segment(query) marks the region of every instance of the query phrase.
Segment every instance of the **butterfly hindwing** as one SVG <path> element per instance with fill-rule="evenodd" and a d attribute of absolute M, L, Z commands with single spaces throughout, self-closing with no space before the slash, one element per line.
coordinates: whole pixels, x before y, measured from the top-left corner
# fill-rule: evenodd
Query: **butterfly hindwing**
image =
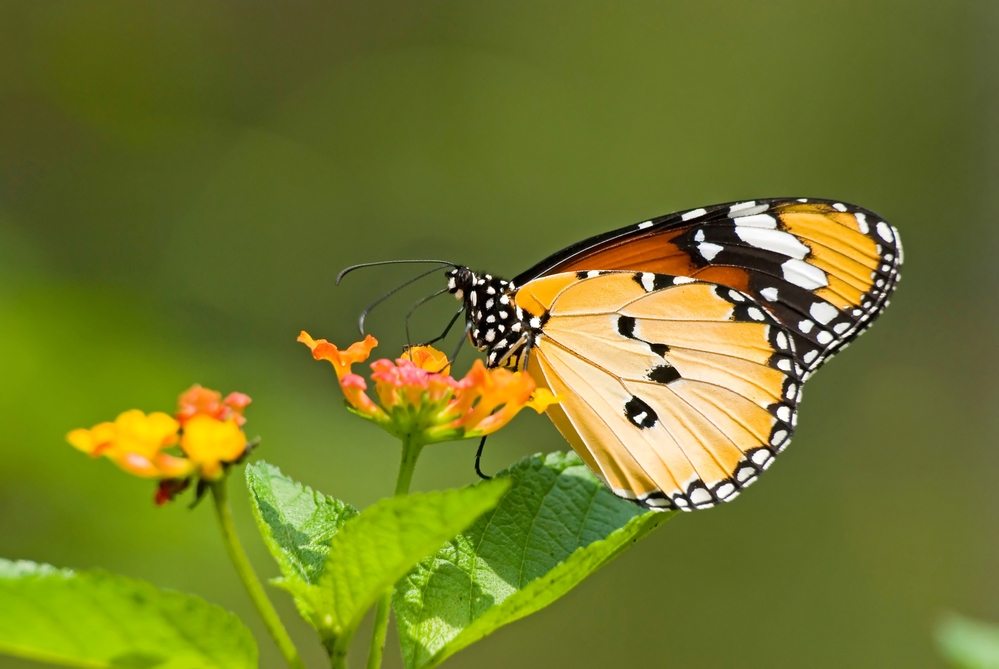
<path fill-rule="evenodd" d="M 770 199 L 715 205 L 663 216 L 586 240 L 555 254 L 513 280 L 518 287 L 554 273 L 606 270 L 627 270 L 657 274 L 688 276 L 733 288 L 751 296 L 788 330 L 794 341 L 798 364 L 806 376 L 870 325 L 885 306 L 898 281 L 902 250 L 897 231 L 873 212 L 853 205 L 826 200 Z"/>
<path fill-rule="evenodd" d="M 647 272 L 614 271 L 556 274 L 531 281 L 517 291 L 516 304 L 535 314 L 542 308 L 544 327 L 529 356 L 528 370 L 561 399 L 551 416 L 562 433 L 617 493 L 653 508 L 701 509 L 732 498 L 758 475 L 788 443 L 794 427 L 802 380 L 795 369 L 793 341 L 783 326 L 747 293 L 714 283 Z"/>

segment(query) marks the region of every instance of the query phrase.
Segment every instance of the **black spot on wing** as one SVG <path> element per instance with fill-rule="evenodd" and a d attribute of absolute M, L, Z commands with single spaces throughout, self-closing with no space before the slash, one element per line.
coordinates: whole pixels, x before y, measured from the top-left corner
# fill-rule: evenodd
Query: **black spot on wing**
<path fill-rule="evenodd" d="M 668 346 L 660 343 L 648 342 L 642 339 L 636 334 L 637 320 L 633 317 L 622 315 L 618 317 L 616 326 L 619 334 L 629 339 L 643 342 L 649 347 L 652 352 L 661 357 L 665 357 L 669 350 Z"/>
<path fill-rule="evenodd" d="M 653 353 L 657 354 L 661 357 L 665 357 L 670 350 L 668 345 L 660 343 L 648 343 L 649 346 Z"/>
<path fill-rule="evenodd" d="M 625 414 L 629 420 L 639 428 L 646 429 L 654 427 L 658 421 L 658 417 L 654 410 L 646 403 L 636 396 L 632 396 L 630 400 L 624 405 Z"/>
<path fill-rule="evenodd" d="M 618 331 L 621 335 L 630 339 L 635 339 L 635 333 L 636 321 L 635 317 L 623 316 L 618 317 L 617 327 Z"/>
<path fill-rule="evenodd" d="M 639 272 L 632 275 L 632 279 L 646 292 L 653 292 L 665 289 L 673 285 L 673 276 L 648 272 Z"/>
<path fill-rule="evenodd" d="M 647 378 L 652 381 L 662 384 L 669 384 L 681 378 L 680 374 L 675 367 L 669 364 L 663 364 L 655 367 L 647 373 Z"/>
<path fill-rule="evenodd" d="M 744 302 L 733 305 L 732 320 L 740 322 L 763 322 L 769 320 L 764 312 L 764 308 L 752 302 Z"/>

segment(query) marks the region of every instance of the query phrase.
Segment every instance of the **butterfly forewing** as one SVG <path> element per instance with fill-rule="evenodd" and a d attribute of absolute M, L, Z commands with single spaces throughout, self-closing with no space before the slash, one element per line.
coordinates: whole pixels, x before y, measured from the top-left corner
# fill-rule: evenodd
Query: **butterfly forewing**
<path fill-rule="evenodd" d="M 787 444 L 793 429 L 801 381 L 793 365 L 793 343 L 784 327 L 746 293 L 708 282 L 651 272 L 558 273 L 529 282 L 518 291 L 516 302 L 533 313 L 540 307 L 546 315 L 543 331 L 531 350 L 528 369 L 561 399 L 552 419 L 570 442 L 617 493 L 654 508 L 703 508 L 730 499 L 751 482 Z"/>
<path fill-rule="evenodd" d="M 798 364 L 806 376 L 865 329 L 886 305 L 898 281 L 902 250 L 897 231 L 873 212 L 853 205 L 826 200 L 772 199 L 714 205 L 660 217 L 586 240 L 546 259 L 515 279 L 515 284 L 521 286 L 555 273 L 606 270 L 626 270 L 693 277 L 748 293 L 788 330 L 794 340 Z"/>

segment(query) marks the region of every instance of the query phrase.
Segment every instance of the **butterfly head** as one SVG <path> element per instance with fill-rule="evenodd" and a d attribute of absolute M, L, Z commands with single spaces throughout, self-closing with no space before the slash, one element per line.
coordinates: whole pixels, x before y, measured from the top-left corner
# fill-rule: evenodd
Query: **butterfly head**
<path fill-rule="evenodd" d="M 487 274 L 479 274 L 466 267 L 457 267 L 446 273 L 448 291 L 464 306 L 468 332 L 473 345 L 486 354 L 488 366 L 517 367 L 522 361 L 521 348 L 529 342 L 532 332 L 528 317 L 515 303 L 515 288 L 512 282 Z"/>

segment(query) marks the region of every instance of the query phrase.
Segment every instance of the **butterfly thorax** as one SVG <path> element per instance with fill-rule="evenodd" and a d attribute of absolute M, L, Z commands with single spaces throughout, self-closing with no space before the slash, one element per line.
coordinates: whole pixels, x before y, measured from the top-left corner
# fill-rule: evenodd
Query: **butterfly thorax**
<path fill-rule="evenodd" d="M 485 354 L 488 367 L 518 368 L 523 364 L 527 350 L 540 331 L 540 323 L 531 322 L 537 320 L 517 306 L 515 300 L 516 288 L 511 281 L 486 274 L 478 274 L 465 267 L 458 267 L 446 273 L 448 290 L 464 306 L 468 335 L 473 345 Z"/>

